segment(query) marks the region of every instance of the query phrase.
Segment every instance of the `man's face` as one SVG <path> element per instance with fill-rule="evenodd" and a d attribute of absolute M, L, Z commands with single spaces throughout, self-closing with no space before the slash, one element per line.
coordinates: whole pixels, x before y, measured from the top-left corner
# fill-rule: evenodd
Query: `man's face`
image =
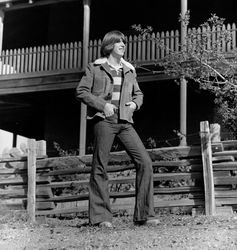
<path fill-rule="evenodd" d="M 118 56 L 121 57 L 123 56 L 125 52 L 125 48 L 126 46 L 122 40 L 121 41 L 114 44 L 114 47 L 112 52 L 114 56 Z"/>

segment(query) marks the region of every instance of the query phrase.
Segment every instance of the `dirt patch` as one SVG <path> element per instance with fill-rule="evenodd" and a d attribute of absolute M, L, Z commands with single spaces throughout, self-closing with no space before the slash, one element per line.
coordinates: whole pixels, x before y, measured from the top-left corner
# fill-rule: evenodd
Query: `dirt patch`
<path fill-rule="evenodd" d="M 114 229 L 104 229 L 96 227 L 91 227 L 87 224 L 87 220 L 78 218 L 70 219 L 44 218 L 38 218 L 34 225 L 25 222 L 24 218 L 8 217 L 1 217 L 0 222 L 0 249 L 3 250 L 34 250 L 54 250 L 87 249 L 159 249 L 220 249 L 237 250 L 237 217 L 235 213 L 235 216 L 227 217 L 212 217 L 200 216 L 194 217 L 185 215 L 164 215 L 160 216 L 161 224 L 155 227 L 139 226 L 134 226 L 132 222 L 132 217 L 127 216 L 118 217 L 114 218 Z"/>

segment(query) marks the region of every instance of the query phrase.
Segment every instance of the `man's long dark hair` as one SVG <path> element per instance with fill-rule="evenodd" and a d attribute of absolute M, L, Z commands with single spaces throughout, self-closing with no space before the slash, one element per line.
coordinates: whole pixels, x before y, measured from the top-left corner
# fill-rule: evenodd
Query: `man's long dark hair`
<path fill-rule="evenodd" d="M 104 37 L 101 46 L 100 52 L 102 57 L 108 57 L 111 53 L 113 49 L 115 43 L 122 41 L 122 42 L 126 43 L 126 39 L 123 33 L 117 30 L 116 30 L 108 32 Z"/>

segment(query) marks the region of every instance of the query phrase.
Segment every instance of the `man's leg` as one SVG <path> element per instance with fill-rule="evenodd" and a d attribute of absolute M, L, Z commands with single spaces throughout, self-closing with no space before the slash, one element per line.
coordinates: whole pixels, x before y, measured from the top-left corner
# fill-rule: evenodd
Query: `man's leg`
<path fill-rule="evenodd" d="M 94 151 L 92 165 L 92 169 L 90 177 L 89 192 L 89 219 L 91 224 L 97 224 L 105 221 L 112 222 L 112 212 L 110 206 L 109 194 L 108 187 L 108 178 L 106 170 L 107 165 L 112 144 L 115 136 L 113 126 L 111 123 L 104 121 L 100 121 L 94 124 Z"/>
<path fill-rule="evenodd" d="M 122 126 L 120 132 L 118 135 L 119 138 L 124 145 L 127 152 L 135 163 L 137 168 L 136 179 L 136 199 L 134 215 L 134 222 L 144 222 L 151 218 L 155 216 L 154 210 L 153 187 L 153 172 L 152 163 L 150 157 L 145 148 L 140 138 L 131 124 L 127 123 Z"/>

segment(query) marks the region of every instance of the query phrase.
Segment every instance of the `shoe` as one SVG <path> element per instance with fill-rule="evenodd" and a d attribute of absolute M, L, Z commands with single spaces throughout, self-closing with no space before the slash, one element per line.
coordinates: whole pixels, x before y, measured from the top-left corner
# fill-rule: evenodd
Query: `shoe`
<path fill-rule="evenodd" d="M 160 224 L 160 220 L 156 218 L 151 218 L 146 220 L 140 221 L 135 221 L 134 224 L 139 226 L 143 225 L 152 226 L 158 226 L 156 225 Z"/>
<path fill-rule="evenodd" d="M 152 226 L 158 226 L 156 225 L 160 224 L 160 220 L 156 218 L 152 218 L 154 219 L 149 219 L 145 221 L 145 225 Z"/>
<path fill-rule="evenodd" d="M 106 228 L 113 228 L 113 226 L 111 222 L 107 221 L 102 221 L 104 222 L 99 223 L 99 227 Z"/>

